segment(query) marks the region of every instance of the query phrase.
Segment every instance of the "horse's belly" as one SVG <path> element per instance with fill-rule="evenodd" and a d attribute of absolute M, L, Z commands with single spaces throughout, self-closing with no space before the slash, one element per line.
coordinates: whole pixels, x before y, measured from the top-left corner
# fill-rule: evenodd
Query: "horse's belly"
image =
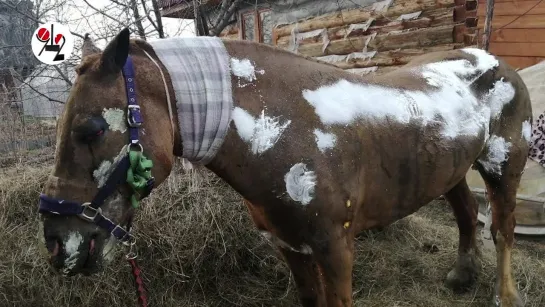
<path fill-rule="evenodd" d="M 363 228 L 385 225 L 415 212 L 422 206 L 448 191 L 463 178 L 480 153 L 483 141 L 478 138 L 460 138 L 448 140 L 438 140 L 431 137 L 426 137 L 426 131 L 407 131 L 399 130 L 403 136 L 392 140 L 383 138 L 379 145 L 375 144 L 376 151 L 370 155 L 362 170 L 365 184 L 365 197 L 362 206 L 363 223 L 368 225 Z"/>

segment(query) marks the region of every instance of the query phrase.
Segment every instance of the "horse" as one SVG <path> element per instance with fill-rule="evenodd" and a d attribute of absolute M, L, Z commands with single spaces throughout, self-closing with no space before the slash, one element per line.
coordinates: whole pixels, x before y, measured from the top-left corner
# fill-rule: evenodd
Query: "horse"
<path fill-rule="evenodd" d="M 103 255 L 114 240 L 130 246 L 135 242 L 128 226 L 137 204 L 168 177 L 177 156 L 207 168 L 228 183 L 242 197 L 256 228 L 276 246 L 292 272 L 302 306 L 352 306 L 352 274 L 355 236 L 364 230 L 383 227 L 411 214 L 438 197 L 444 196 L 452 208 L 459 230 L 457 259 L 445 282 L 452 289 L 469 289 L 478 277 L 479 265 L 476 233 L 478 205 L 466 182 L 465 175 L 471 167 L 477 169 L 486 183 L 492 212 L 491 231 L 497 258 L 496 288 L 491 297 L 496 306 L 523 306 L 511 271 L 511 256 L 514 240 L 516 192 L 527 158 L 532 112 L 527 88 L 517 72 L 497 57 L 476 47 L 428 53 L 415 58 L 403 67 L 383 75 L 362 77 L 317 60 L 261 43 L 212 37 L 174 38 L 146 41 L 131 38 L 128 30 L 124 29 L 101 51 L 87 35 L 82 48 L 82 60 L 58 125 L 54 168 L 43 188 L 39 209 L 48 261 L 55 270 L 65 275 L 94 274 L 108 264 Z"/>

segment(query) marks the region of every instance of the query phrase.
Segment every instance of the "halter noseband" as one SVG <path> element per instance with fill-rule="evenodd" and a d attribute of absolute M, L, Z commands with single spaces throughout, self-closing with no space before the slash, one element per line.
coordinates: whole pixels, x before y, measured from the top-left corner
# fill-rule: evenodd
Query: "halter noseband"
<path fill-rule="evenodd" d="M 127 151 L 120 160 L 113 163 L 117 163 L 111 167 L 115 167 L 104 184 L 95 195 L 91 202 L 81 203 L 48 197 L 42 193 L 39 198 L 39 213 L 49 213 L 57 215 L 72 216 L 77 216 L 88 222 L 92 222 L 100 227 L 105 229 L 112 235 L 123 243 L 130 244 L 134 243 L 134 237 L 125 229 L 104 216 L 100 207 L 104 204 L 105 200 L 112 194 L 118 185 L 128 182 L 135 193 L 139 194 L 141 199 L 149 195 L 154 185 L 154 179 L 151 175 L 150 170 L 152 166 L 152 162 L 143 156 L 143 150 L 142 146 L 139 142 L 139 135 L 138 130 L 141 126 L 143 122 L 142 116 L 136 98 L 133 63 L 130 54 L 122 70 L 125 83 L 128 102 L 127 111 L 127 119 L 130 143 L 127 146 Z M 135 184 L 135 177 L 139 174 L 140 176 L 138 184 Z M 133 205 L 135 205 L 134 195 L 132 195 Z"/>

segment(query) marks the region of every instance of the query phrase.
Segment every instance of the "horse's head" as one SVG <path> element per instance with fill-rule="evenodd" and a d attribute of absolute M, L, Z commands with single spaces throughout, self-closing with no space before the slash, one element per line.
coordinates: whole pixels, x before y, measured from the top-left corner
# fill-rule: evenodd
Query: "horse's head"
<path fill-rule="evenodd" d="M 170 121 L 166 87 L 169 79 L 163 79 L 156 56 L 148 44 L 142 41 L 129 41 L 129 31 L 124 29 L 110 42 L 103 52 L 86 36 L 82 51 L 82 61 L 77 70 L 77 78 L 72 87 L 57 128 L 57 139 L 54 169 L 45 186 L 40 201 L 40 209 L 43 219 L 43 235 L 50 262 L 55 269 L 67 275 L 80 273 L 89 274 L 100 271 L 110 245 L 118 239 L 128 245 L 134 239 L 123 230 L 131 218 L 139 200 L 144 197 L 169 174 L 173 160 L 174 139 L 178 133 L 173 129 L 177 122 L 174 116 L 174 127 Z"/>

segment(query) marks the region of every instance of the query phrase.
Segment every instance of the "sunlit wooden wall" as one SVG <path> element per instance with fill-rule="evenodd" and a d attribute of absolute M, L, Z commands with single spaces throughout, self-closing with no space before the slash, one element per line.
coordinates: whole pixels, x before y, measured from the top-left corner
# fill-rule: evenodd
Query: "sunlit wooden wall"
<path fill-rule="evenodd" d="M 545 0 L 495 0 L 494 13 L 492 24 L 492 33 L 490 42 L 489 51 L 501 57 L 515 68 L 524 68 L 545 60 Z M 480 33 L 484 33 L 483 29 L 485 21 L 486 7 L 486 0 L 478 0 L 478 14 L 479 20 L 478 25 Z"/>

